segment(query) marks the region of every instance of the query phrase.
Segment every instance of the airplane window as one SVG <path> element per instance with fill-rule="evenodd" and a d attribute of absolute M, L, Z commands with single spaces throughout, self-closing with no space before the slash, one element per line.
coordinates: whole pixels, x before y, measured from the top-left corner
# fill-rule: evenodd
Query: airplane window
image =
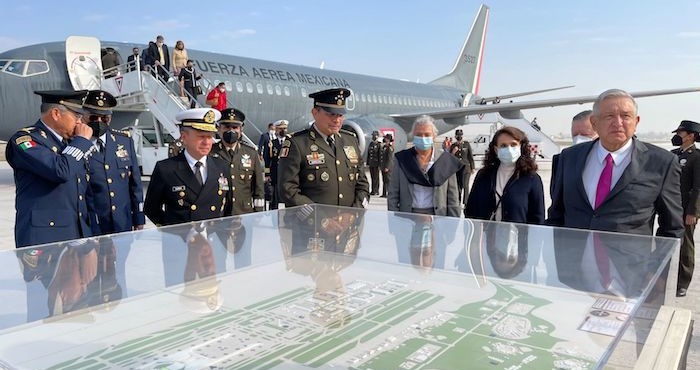
<path fill-rule="evenodd" d="M 394 96 L 392 97 L 393 103 L 394 104 L 398 104 L 398 100 L 396 96 Z"/>
<path fill-rule="evenodd" d="M 279 85 L 275 85 L 275 91 L 276 95 L 280 95 L 282 94 L 281 87 Z"/>
<path fill-rule="evenodd" d="M 3 71 L 11 74 L 20 75 L 20 76 L 23 74 L 26 61 L 12 61 L 8 63 L 8 64 Z"/>
<path fill-rule="evenodd" d="M 238 81 L 237 83 L 236 81 L 236 88 L 239 93 L 242 93 L 244 90 L 242 82 Z"/>
<path fill-rule="evenodd" d="M 49 67 L 47 62 L 45 61 L 29 61 L 25 75 L 30 76 L 45 73 L 49 71 Z"/>
<path fill-rule="evenodd" d="M 253 87 L 252 83 L 248 82 L 246 84 L 246 91 L 249 93 L 253 93 Z"/>
<path fill-rule="evenodd" d="M 386 101 L 386 97 L 384 96 L 379 96 L 380 100 L 380 103 L 386 104 L 387 103 Z"/>
<path fill-rule="evenodd" d="M 256 84 L 257 93 L 259 94 L 263 94 L 264 92 L 264 90 L 262 84 L 258 83 L 259 84 Z"/>
<path fill-rule="evenodd" d="M 377 103 L 378 102 L 377 97 L 377 96 L 373 94 L 372 97 L 372 101 L 373 103 Z"/>
<path fill-rule="evenodd" d="M 0 69 L 2 69 L 8 62 L 8 60 L 0 60 Z"/>
<path fill-rule="evenodd" d="M 285 86 L 284 89 L 284 94 L 285 96 L 289 96 L 291 95 L 290 90 L 288 86 Z"/>
<path fill-rule="evenodd" d="M 303 87 L 301 87 L 301 95 L 306 98 L 307 96 L 308 98 L 307 90 Z"/>
<path fill-rule="evenodd" d="M 361 100 L 363 103 L 366 102 L 366 98 L 365 94 L 361 94 Z"/>
<path fill-rule="evenodd" d="M 273 86 L 271 84 L 267 84 L 267 91 L 269 95 L 273 95 L 274 91 Z"/>

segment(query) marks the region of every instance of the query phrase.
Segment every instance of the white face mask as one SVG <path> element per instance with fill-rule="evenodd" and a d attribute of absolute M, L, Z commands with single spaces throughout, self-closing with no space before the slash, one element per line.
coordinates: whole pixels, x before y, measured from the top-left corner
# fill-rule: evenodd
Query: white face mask
<path fill-rule="evenodd" d="M 225 92 L 225 88 L 220 88 L 220 90 L 219 88 L 220 92 Z"/>
<path fill-rule="evenodd" d="M 507 164 L 511 164 L 515 163 L 519 159 L 521 155 L 521 151 L 520 146 L 516 146 L 512 147 L 508 147 L 498 148 L 497 153 L 498 158 L 502 163 Z"/>
<path fill-rule="evenodd" d="M 573 144 L 574 145 L 581 143 L 588 142 L 593 140 L 593 138 L 587 136 L 581 135 L 577 135 L 572 138 Z"/>
<path fill-rule="evenodd" d="M 274 130 L 270 130 L 269 133 L 271 136 L 275 136 L 276 131 Z"/>

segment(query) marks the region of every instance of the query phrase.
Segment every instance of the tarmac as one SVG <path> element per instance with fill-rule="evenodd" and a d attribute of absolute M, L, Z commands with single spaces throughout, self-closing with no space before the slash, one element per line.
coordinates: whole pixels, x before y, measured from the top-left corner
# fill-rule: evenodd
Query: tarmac
<path fill-rule="evenodd" d="M 15 188 L 12 169 L 0 156 L 0 209 L 5 209 L 5 212 L 0 212 L 0 251 L 14 249 L 15 193 Z M 671 302 L 667 302 L 667 305 L 686 308 L 692 311 L 694 323 L 687 363 L 687 369 L 700 369 L 700 308 L 700 281 L 695 277 L 690 286 L 686 297 L 680 298 L 674 298 Z M 551 171 L 549 165 L 545 162 L 540 167 L 539 173 L 543 181 L 545 190 L 549 188 Z M 368 209 L 386 210 L 386 198 L 372 197 Z M 699 268 L 695 271 L 700 271 L 700 252 L 696 254 L 696 264 Z M 700 228 L 696 228 L 695 240 L 700 241 Z M 151 222 L 147 221 L 146 228 L 155 227 Z M 545 202 L 548 208 L 550 200 L 547 196 Z M 4 145 L 0 145 L 2 151 L 4 154 Z M 144 182 L 144 187 L 148 186 Z"/>

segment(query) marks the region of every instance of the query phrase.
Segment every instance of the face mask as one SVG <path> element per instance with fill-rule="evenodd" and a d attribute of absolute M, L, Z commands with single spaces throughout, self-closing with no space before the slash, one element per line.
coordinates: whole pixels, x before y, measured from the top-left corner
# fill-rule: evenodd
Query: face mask
<path fill-rule="evenodd" d="M 573 144 L 574 145 L 581 143 L 588 142 L 593 140 L 593 138 L 587 136 L 581 135 L 577 135 L 572 138 Z"/>
<path fill-rule="evenodd" d="M 423 137 L 415 136 L 413 139 L 413 144 L 416 149 L 425 151 L 428 150 L 433 147 L 433 138 L 431 137 Z"/>
<path fill-rule="evenodd" d="M 239 139 L 239 133 L 234 131 L 225 131 L 223 134 L 222 140 L 226 143 L 230 145 L 235 144 Z"/>
<path fill-rule="evenodd" d="M 222 91 L 222 94 L 225 90 L 225 88 L 220 88 L 221 89 L 219 89 L 221 93 Z"/>
<path fill-rule="evenodd" d="M 458 141 L 461 141 L 463 137 L 461 136 L 457 136 L 454 138 Z"/>
<path fill-rule="evenodd" d="M 673 146 L 678 146 L 682 145 L 683 139 L 677 134 L 672 137 L 671 142 Z"/>
<path fill-rule="evenodd" d="M 93 137 L 99 137 L 106 133 L 109 127 L 107 123 L 105 123 L 100 120 L 96 121 L 90 122 L 89 121 L 88 126 L 92 128 L 93 132 Z"/>
<path fill-rule="evenodd" d="M 502 163 L 507 164 L 513 164 L 519 159 L 521 155 L 520 146 L 513 147 L 498 148 L 497 153 L 498 158 Z"/>

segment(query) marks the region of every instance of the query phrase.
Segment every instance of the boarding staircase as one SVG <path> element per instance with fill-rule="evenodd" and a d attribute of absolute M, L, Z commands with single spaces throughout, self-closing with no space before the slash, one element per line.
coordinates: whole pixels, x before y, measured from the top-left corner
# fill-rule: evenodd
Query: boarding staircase
<path fill-rule="evenodd" d="M 527 119 L 520 114 L 511 118 L 507 118 L 498 113 L 488 113 L 477 117 L 473 116 L 469 119 L 469 124 L 487 124 L 491 125 L 490 132 L 482 148 L 474 153 L 481 152 L 488 148 L 488 143 L 495 132 L 497 130 L 504 126 L 514 127 L 519 129 L 526 134 L 531 145 L 531 152 L 535 158 L 551 159 L 555 155 L 560 153 L 560 146 L 555 142 L 545 133 L 538 128 L 534 122 Z"/>

